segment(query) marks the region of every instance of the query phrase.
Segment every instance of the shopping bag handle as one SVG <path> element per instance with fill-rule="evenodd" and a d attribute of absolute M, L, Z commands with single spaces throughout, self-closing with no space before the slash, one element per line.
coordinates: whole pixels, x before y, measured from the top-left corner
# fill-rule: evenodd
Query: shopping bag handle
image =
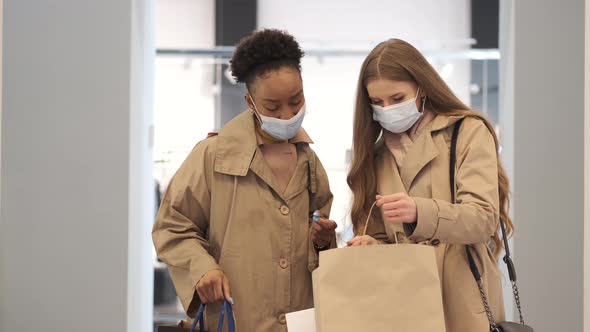
<path fill-rule="evenodd" d="M 369 213 L 366 220 L 365 225 L 363 232 L 363 236 L 366 235 L 367 230 L 369 222 L 370 222 L 370 218 L 372 214 L 373 209 L 376 205 L 377 201 L 375 201 L 372 205 L 369 211 Z M 394 232 L 393 233 L 395 240 L 396 245 L 398 242 L 399 244 L 398 239 L 397 234 L 398 233 Z"/>
<path fill-rule="evenodd" d="M 235 322 L 232 305 L 226 300 L 224 300 L 220 314 L 218 324 L 218 332 L 222 332 L 223 328 L 224 320 L 225 316 L 227 315 L 228 328 L 228 332 L 235 332 Z M 204 316 L 205 304 L 201 304 L 191 327 L 190 332 L 195 332 L 196 326 L 199 322 L 199 332 L 205 332 Z"/>

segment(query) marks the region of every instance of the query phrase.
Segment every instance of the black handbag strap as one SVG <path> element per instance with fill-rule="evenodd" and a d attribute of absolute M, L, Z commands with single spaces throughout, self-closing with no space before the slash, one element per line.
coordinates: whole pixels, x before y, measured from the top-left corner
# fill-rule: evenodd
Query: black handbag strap
<path fill-rule="evenodd" d="M 512 260 L 506 231 L 506 221 L 500 216 L 500 225 L 503 239 L 505 254 L 502 260 L 506 263 L 512 287 L 514 298 L 517 305 L 521 324 L 524 324 L 518 289 L 516 284 L 517 278 L 515 266 Z M 470 269 L 479 288 L 482 299 L 492 330 L 498 329 L 488 304 L 487 297 L 483 289 L 483 282 L 478 268 L 472 253 L 473 247 L 467 244 L 466 249 L 467 257 Z M 464 119 L 460 119 L 455 125 L 452 136 L 450 151 L 450 177 L 451 199 L 452 203 L 456 203 L 456 179 L 457 152 L 456 154 L 459 131 Z"/>

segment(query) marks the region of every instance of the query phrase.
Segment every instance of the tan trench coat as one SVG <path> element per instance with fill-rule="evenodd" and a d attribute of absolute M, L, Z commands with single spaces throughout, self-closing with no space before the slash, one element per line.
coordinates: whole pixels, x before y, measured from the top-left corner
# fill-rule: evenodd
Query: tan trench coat
<path fill-rule="evenodd" d="M 398 240 L 416 242 L 429 241 L 435 248 L 441 281 L 447 332 L 489 332 L 488 322 L 476 283 L 469 268 L 465 252 L 465 244 L 473 244 L 478 254 L 477 260 L 492 310 L 497 320 L 504 320 L 504 313 L 501 280 L 497 264 L 486 244 L 499 225 L 499 205 L 497 155 L 493 137 L 483 122 L 474 118 L 466 118 L 460 130 L 457 148 L 457 169 L 456 173 L 457 205 L 449 203 L 451 199 L 449 173 L 450 142 L 454 123 L 461 118 L 438 115 L 415 141 L 408 151 L 400 170 L 397 166 L 392 154 L 383 143 L 377 149 L 376 169 L 379 193 L 383 195 L 405 192 L 417 202 L 418 218 L 416 227 L 385 225 L 379 212 L 374 227 L 369 227 L 368 234 L 391 243 L 395 231 L 398 235 Z"/>
<path fill-rule="evenodd" d="M 197 145 L 175 175 L 164 197 L 153 231 L 153 240 L 159 257 L 167 264 L 178 295 L 188 315 L 194 317 L 200 302 L 194 288 L 204 274 L 215 269 L 221 269 L 228 278 L 235 303 L 234 310 L 239 331 L 245 332 L 286 331 L 285 313 L 313 307 L 311 272 L 318 266 L 318 255 L 310 239 L 310 216 L 317 208 L 328 216 L 332 200 L 327 175 L 316 155 L 306 143 L 297 143 L 297 168 L 284 193 L 280 194 L 271 170 L 267 165 L 257 144 L 252 113 L 247 110 L 228 123 L 217 136 L 206 139 Z M 209 331 L 216 331 L 220 304 L 208 306 L 206 317 Z"/>

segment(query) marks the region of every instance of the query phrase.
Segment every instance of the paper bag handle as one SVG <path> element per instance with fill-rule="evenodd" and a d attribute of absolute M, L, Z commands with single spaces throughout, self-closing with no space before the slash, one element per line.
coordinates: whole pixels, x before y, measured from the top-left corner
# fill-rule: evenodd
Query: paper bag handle
<path fill-rule="evenodd" d="M 366 220 L 365 225 L 362 236 L 366 235 L 367 230 L 369 222 L 370 222 L 370 218 L 372 214 L 373 209 L 376 205 L 377 201 L 375 201 L 372 205 L 369 211 L 369 213 Z M 398 242 L 397 234 L 396 232 L 392 232 L 394 233 L 395 242 L 396 244 L 400 242 Z"/>

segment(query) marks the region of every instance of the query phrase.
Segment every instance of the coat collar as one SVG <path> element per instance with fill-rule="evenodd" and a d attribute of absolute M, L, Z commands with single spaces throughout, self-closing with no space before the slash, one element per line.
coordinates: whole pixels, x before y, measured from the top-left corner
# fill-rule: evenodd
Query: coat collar
<path fill-rule="evenodd" d="M 433 139 L 433 135 L 437 132 L 448 128 L 464 117 L 460 115 L 456 116 L 449 116 L 440 114 L 435 117 L 426 130 L 418 137 L 417 137 L 412 146 L 408 151 L 404 161 L 403 167 L 400 170 L 400 175 L 406 190 L 410 190 L 413 182 L 422 169 L 426 166 L 439 155 L 440 151 Z M 385 151 L 390 153 L 386 148 Z"/>
<path fill-rule="evenodd" d="M 431 123 L 431 126 L 430 131 L 433 132 L 439 131 L 447 128 L 453 125 L 460 120 L 466 117 L 464 116 L 466 115 L 452 115 L 450 116 L 442 114 L 438 114 L 435 118 Z"/>
<path fill-rule="evenodd" d="M 253 117 L 250 112 L 246 111 L 240 114 L 226 124 L 220 131 L 218 135 L 218 143 L 214 170 L 217 172 L 237 176 L 246 176 L 257 147 L 257 142 L 255 134 Z"/>
<path fill-rule="evenodd" d="M 217 138 L 217 149 L 214 170 L 217 172 L 237 176 L 245 176 L 250 168 L 254 170 L 269 184 L 273 183 L 271 174 L 258 147 L 260 141 L 256 134 L 254 118 L 250 110 L 246 110 L 227 123 L 220 131 Z M 295 144 L 300 143 L 304 143 L 302 149 L 309 156 L 311 152 L 307 144 L 312 141 L 302 128 L 290 142 Z M 313 158 L 310 158 L 310 167 L 311 171 L 315 172 L 315 163 Z"/>

